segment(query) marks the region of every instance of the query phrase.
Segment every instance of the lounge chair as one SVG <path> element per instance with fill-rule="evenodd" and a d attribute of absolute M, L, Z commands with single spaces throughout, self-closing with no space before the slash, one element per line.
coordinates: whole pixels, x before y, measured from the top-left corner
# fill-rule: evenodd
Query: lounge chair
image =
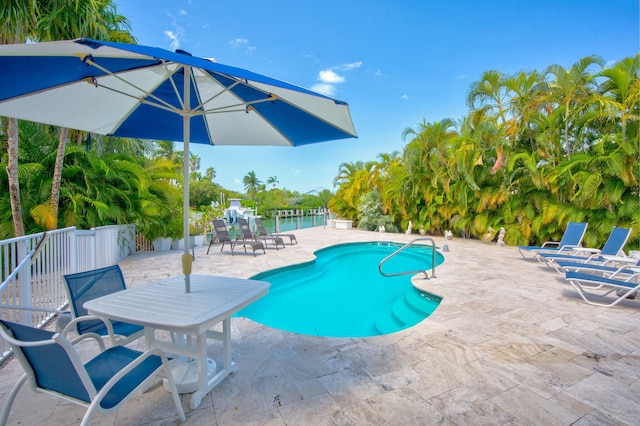
<path fill-rule="evenodd" d="M 559 242 L 548 241 L 539 246 L 519 246 L 518 249 L 523 258 L 526 258 L 525 253 L 531 254 L 534 258 L 539 253 L 553 253 L 567 251 L 576 247 L 579 247 L 585 234 L 587 227 L 587 223 L 581 222 L 569 222 L 563 236 Z"/>
<path fill-rule="evenodd" d="M 213 234 L 207 250 L 207 254 L 216 239 L 221 244 L 221 252 L 224 248 L 224 245 L 228 243 L 230 247 L 232 255 L 234 255 L 233 250 L 235 246 L 242 245 L 246 254 L 246 246 L 251 247 L 254 257 L 256 250 L 261 249 L 266 253 L 265 248 L 262 242 L 253 240 L 232 239 L 229 234 L 226 224 L 223 220 L 213 220 Z"/>
<path fill-rule="evenodd" d="M 256 225 L 257 230 L 256 235 L 261 238 L 267 236 L 288 237 L 290 240 L 290 245 L 293 245 L 294 241 L 297 245 L 297 240 L 295 235 L 293 234 L 272 233 L 272 234 L 267 233 L 259 217 L 253 217 L 254 221 Z"/>
<path fill-rule="evenodd" d="M 280 244 L 284 249 L 285 245 L 282 238 L 278 236 L 271 236 L 267 235 L 263 236 L 259 236 L 251 231 L 247 220 L 243 218 L 238 218 L 238 224 L 241 230 L 242 234 L 242 239 L 246 241 L 247 240 L 256 240 L 260 239 L 264 240 L 265 246 L 268 246 L 267 243 L 268 240 L 272 241 L 277 251 Z"/>
<path fill-rule="evenodd" d="M 538 253 L 537 256 L 548 264 L 547 265 L 553 267 L 560 272 L 566 272 L 558 266 L 557 261 L 562 260 L 577 262 L 583 262 L 602 261 L 613 258 L 617 258 L 625 256 L 623 249 L 626 244 L 631 233 L 631 228 L 624 228 L 614 227 L 609 236 L 602 249 L 579 247 L 563 252 L 553 253 Z"/>
<path fill-rule="evenodd" d="M 73 274 L 63 275 L 71 312 L 73 318 L 85 316 L 89 313 L 83 306 L 86 301 L 127 289 L 121 269 L 118 265 Z M 106 321 L 94 320 L 92 321 L 84 321 L 76 323 L 76 332 L 80 335 L 87 333 L 95 333 L 101 336 L 108 336 L 113 345 L 125 345 L 139 338 L 145 333 L 142 326 L 114 320 Z"/>
<path fill-rule="evenodd" d="M 640 286 L 640 272 L 636 272 L 632 274 L 627 274 L 623 276 L 620 274 L 614 274 L 608 277 L 585 273 L 568 271 L 565 278 L 578 292 L 585 302 L 596 306 L 611 307 L 626 299 L 635 297 Z M 609 303 L 596 302 L 590 299 L 590 297 L 606 297 L 613 293 L 614 299 Z M 599 291 L 603 291 L 598 293 L 593 291 Z"/>
<path fill-rule="evenodd" d="M 181 421 L 185 421 L 185 415 L 166 356 L 160 349 L 151 349 L 144 352 L 140 352 L 124 346 L 112 346 L 107 350 L 101 337 L 93 333 L 87 333 L 70 340 L 66 338 L 69 330 L 77 328 L 77 323 L 83 321 L 84 317 L 72 320 L 62 333 L 58 333 L 0 320 L 0 336 L 8 342 L 25 372 L 6 396 L 0 417 L 0 424 L 5 425 L 13 403 L 23 384 L 28 382 L 33 391 L 44 393 L 84 406 L 88 408 L 80 424 L 89 425 L 94 412 L 108 412 L 114 410 L 139 391 L 146 389 L 157 376 L 161 372 L 166 381 L 165 387 L 170 391 Z M 101 352 L 86 363 L 82 361 L 74 346 L 78 342 L 89 339 L 95 340 Z M 98 317 L 88 317 L 92 322 Z M 47 419 L 41 419 L 45 424 Z"/>
<path fill-rule="evenodd" d="M 620 257 L 608 259 L 603 262 L 595 261 L 583 262 L 562 260 L 558 260 L 555 262 L 560 269 L 565 273 L 568 271 L 579 272 L 583 272 L 593 274 L 598 274 L 604 276 L 610 276 L 614 274 L 624 274 L 633 273 L 636 271 L 640 271 L 640 260 L 628 257 Z"/>

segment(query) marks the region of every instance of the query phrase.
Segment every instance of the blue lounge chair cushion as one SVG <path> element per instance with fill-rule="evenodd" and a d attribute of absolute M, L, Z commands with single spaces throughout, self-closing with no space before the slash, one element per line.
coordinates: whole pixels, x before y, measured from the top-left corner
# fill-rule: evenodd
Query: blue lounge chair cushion
<path fill-rule="evenodd" d="M 631 228 L 626 228 L 614 227 L 609 236 L 602 249 L 586 249 L 581 253 L 580 248 L 570 253 L 539 253 L 538 255 L 545 259 L 561 259 L 592 260 L 604 261 L 606 256 L 618 256 L 622 251 L 631 233 Z"/>
<path fill-rule="evenodd" d="M 600 284 L 615 287 L 632 289 L 640 286 L 640 283 L 636 283 L 615 279 L 605 277 L 591 274 L 571 271 L 567 271 L 565 276 L 567 280 L 575 280 L 581 282 L 587 282 L 596 284 Z"/>
<path fill-rule="evenodd" d="M 524 256 L 523 252 L 531 252 L 535 253 L 540 252 L 556 252 L 575 247 L 579 247 L 586 231 L 588 224 L 583 222 L 569 222 L 565 231 L 560 241 L 558 242 L 546 242 L 541 246 L 517 246 L 523 258 Z"/>

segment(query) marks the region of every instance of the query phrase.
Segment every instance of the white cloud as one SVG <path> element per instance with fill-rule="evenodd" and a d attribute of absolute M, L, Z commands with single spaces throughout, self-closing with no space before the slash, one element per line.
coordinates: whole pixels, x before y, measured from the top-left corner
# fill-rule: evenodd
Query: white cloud
<path fill-rule="evenodd" d="M 301 169 L 297 168 L 295 169 L 291 169 L 293 176 L 298 177 L 299 177 L 301 173 Z"/>
<path fill-rule="evenodd" d="M 175 50 L 179 48 L 180 46 L 180 41 L 178 35 L 174 32 L 170 30 L 165 30 L 164 33 L 167 39 L 171 40 L 170 46 L 171 50 Z"/>
<path fill-rule="evenodd" d="M 374 77 L 381 77 L 383 75 L 381 70 L 377 70 L 374 74 Z"/>
<path fill-rule="evenodd" d="M 335 95 L 336 89 L 336 87 L 331 84 L 321 83 L 319 84 L 315 84 L 315 85 L 311 87 L 311 90 L 321 94 L 323 94 L 327 96 L 331 96 Z"/>
<path fill-rule="evenodd" d="M 402 101 L 403 100 L 407 100 L 409 99 L 408 95 L 404 94 L 401 96 Z"/>
<path fill-rule="evenodd" d="M 228 44 L 230 47 L 235 49 L 238 48 L 243 48 L 245 49 L 245 53 L 250 54 L 252 54 L 258 49 L 254 46 L 249 44 L 249 40 L 244 38 L 236 38 L 234 39 L 229 41 Z"/>
<path fill-rule="evenodd" d="M 248 39 L 240 38 L 236 38 L 234 39 L 229 41 L 228 44 L 230 47 L 235 48 L 240 48 L 246 46 L 249 42 L 249 40 Z"/>
<path fill-rule="evenodd" d="M 179 12 L 178 12 L 180 16 L 185 16 L 187 15 L 187 11 L 183 9 L 179 9 Z"/>
<path fill-rule="evenodd" d="M 362 64 L 361 60 L 356 62 L 348 63 L 321 70 L 318 74 L 317 79 L 320 83 L 314 85 L 311 89 L 317 92 L 329 96 L 334 96 L 336 92 L 336 85 L 346 81 L 346 77 L 345 77 L 336 71 L 347 72 L 360 67 Z"/>
<path fill-rule="evenodd" d="M 343 71 L 349 71 L 353 69 L 359 68 L 362 64 L 362 62 L 360 61 L 356 61 L 356 62 L 345 64 L 340 65 L 334 68 Z"/>
<path fill-rule="evenodd" d="M 329 68 L 328 70 L 322 70 L 320 71 L 318 76 L 318 80 L 324 83 L 334 84 L 341 83 L 345 81 L 344 77 L 339 75 Z"/>

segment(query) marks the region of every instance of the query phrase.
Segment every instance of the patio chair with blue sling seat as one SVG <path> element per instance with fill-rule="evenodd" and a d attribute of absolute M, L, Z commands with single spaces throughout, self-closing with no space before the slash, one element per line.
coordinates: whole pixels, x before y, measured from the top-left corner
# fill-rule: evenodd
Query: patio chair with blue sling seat
<path fill-rule="evenodd" d="M 113 266 L 72 274 L 64 275 L 64 280 L 71 311 L 72 317 L 77 318 L 89 314 L 83 306 L 86 301 L 127 289 L 121 269 L 117 264 Z M 79 335 L 92 332 L 102 336 L 108 336 L 113 344 L 125 345 L 139 338 L 145 333 L 142 326 L 114 320 L 106 321 L 94 320 L 92 321 L 84 321 L 76 323 L 76 330 Z"/>
<path fill-rule="evenodd" d="M 580 246 L 585 234 L 588 224 L 583 222 L 569 222 L 560 242 L 547 241 L 540 246 L 519 246 L 518 249 L 523 258 L 526 258 L 525 253 L 531 254 L 533 258 L 539 253 L 554 253 L 563 252 Z"/>
<path fill-rule="evenodd" d="M 108 412 L 116 409 L 138 392 L 147 388 L 160 372 L 166 380 L 167 389 L 171 392 L 180 420 L 185 422 L 185 414 L 171 373 L 166 355 L 160 349 L 152 349 L 145 352 L 139 352 L 124 346 L 113 346 L 106 350 L 102 338 L 94 333 L 87 333 L 70 340 L 66 338 L 67 332 L 85 319 L 81 317 L 73 320 L 62 332 L 58 333 L 0 320 L 0 336 L 8 342 L 12 350 L 25 372 L 6 396 L 0 416 L 0 424 L 5 426 L 12 405 L 23 384 L 28 382 L 34 391 L 48 394 L 84 406 L 88 407 L 80 424 L 88 425 L 96 412 Z M 86 339 L 91 339 L 97 342 L 100 352 L 87 362 L 83 362 L 74 345 Z M 88 317 L 92 320 L 100 320 L 95 317 Z"/>
<path fill-rule="evenodd" d="M 626 256 L 623 250 L 631 234 L 632 228 L 626 228 L 614 227 L 609 236 L 602 249 L 583 247 L 578 247 L 568 251 L 557 253 L 538 253 L 537 256 L 546 262 L 548 266 L 553 267 L 560 272 L 566 272 L 558 266 L 557 261 L 562 260 L 576 262 L 582 262 L 586 263 L 595 261 L 602 262 L 608 259 L 619 258 Z"/>
<path fill-rule="evenodd" d="M 611 307 L 616 305 L 627 298 L 634 298 L 640 286 L 640 271 L 629 274 L 625 274 L 617 273 L 607 277 L 586 273 L 567 271 L 564 278 L 574 287 L 585 302 L 596 306 Z M 598 297 L 606 297 L 612 294 L 613 293 L 614 299 L 608 303 L 594 301 L 593 298 Z"/>

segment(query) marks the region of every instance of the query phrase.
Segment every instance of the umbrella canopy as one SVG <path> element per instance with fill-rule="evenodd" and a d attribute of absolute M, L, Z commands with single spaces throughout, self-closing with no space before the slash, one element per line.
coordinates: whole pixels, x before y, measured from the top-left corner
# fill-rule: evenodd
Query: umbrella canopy
<path fill-rule="evenodd" d="M 184 142 L 184 158 L 189 158 L 189 142 L 217 145 L 266 145 L 297 146 L 357 136 L 346 103 L 285 82 L 242 69 L 221 64 L 180 51 L 173 52 L 154 47 L 83 39 L 74 40 L 28 44 L 0 45 L 0 116 L 12 117 L 110 136 L 179 141 Z M 190 257 L 188 215 L 189 169 L 184 164 L 184 225 L 185 245 L 183 259 L 186 287 L 189 292 Z"/>

